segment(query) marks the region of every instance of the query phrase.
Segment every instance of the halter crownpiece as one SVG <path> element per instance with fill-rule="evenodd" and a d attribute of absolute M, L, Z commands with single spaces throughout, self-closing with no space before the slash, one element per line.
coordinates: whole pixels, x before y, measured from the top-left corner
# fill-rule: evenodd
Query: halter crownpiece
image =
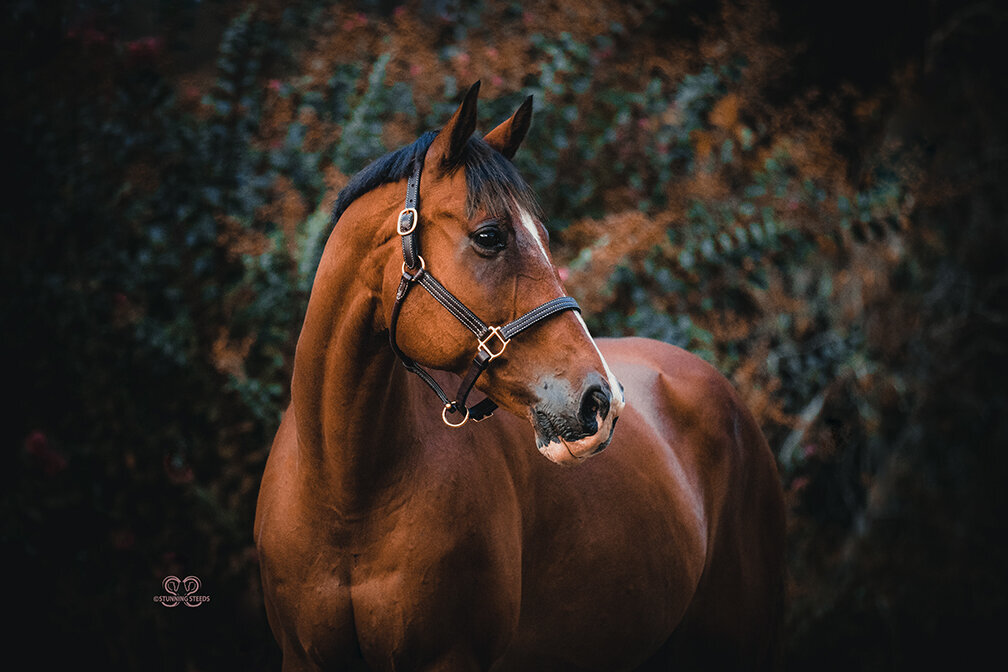
<path fill-rule="evenodd" d="M 420 180 L 424 158 L 423 153 L 415 159 L 413 171 L 408 181 L 405 204 L 397 219 L 397 232 L 401 237 L 403 256 L 402 276 L 391 315 L 389 333 L 391 347 L 407 369 L 421 378 L 438 396 L 444 405 L 441 416 L 446 425 L 459 428 L 471 419 L 477 422 L 491 416 L 497 406 L 489 397 L 471 407 L 466 406 L 466 400 L 478 378 L 491 362 L 501 356 L 514 336 L 552 316 L 568 310 L 581 311 L 576 300 L 568 296 L 558 297 L 539 306 L 510 322 L 500 326 L 488 326 L 429 273 L 419 250 L 418 226 L 419 222 L 418 204 Z M 397 345 L 396 335 L 399 313 L 409 291 L 414 284 L 419 284 L 477 337 L 476 353 L 467 373 L 463 378 L 454 399 L 450 399 L 444 390 L 427 371 L 406 355 Z M 449 414 L 462 414 L 462 419 L 456 423 L 449 420 Z"/>

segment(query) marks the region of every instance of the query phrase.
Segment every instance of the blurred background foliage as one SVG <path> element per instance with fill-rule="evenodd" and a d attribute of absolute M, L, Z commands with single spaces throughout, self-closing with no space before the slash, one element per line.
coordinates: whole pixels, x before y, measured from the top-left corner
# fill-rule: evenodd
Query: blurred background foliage
<path fill-rule="evenodd" d="M 14 0 L 3 25 L 4 146 L 7 162 L 2 255 L 7 452 L 0 542 L 16 612 L 14 638 L 35 643 L 36 669 L 89 661 L 114 669 L 276 669 L 279 657 L 263 615 L 251 525 L 261 470 L 287 397 L 293 350 L 336 192 L 368 161 L 443 123 L 467 84 L 482 79 L 481 121 L 486 131 L 534 94 L 536 121 L 515 162 L 541 198 L 561 272 L 599 335 L 643 335 L 675 343 L 707 358 L 733 381 L 760 421 L 779 462 L 789 508 L 789 595 L 786 660 L 791 669 L 956 669 L 992 650 L 1006 613 L 1005 384 L 1008 307 L 1005 204 L 1006 129 L 1005 8 L 984 1 L 802 3 L 795 0 L 478 3 L 431 0 L 361 2 Z M 168 574 L 199 576 L 211 601 L 198 609 L 170 610 L 151 602 Z"/>

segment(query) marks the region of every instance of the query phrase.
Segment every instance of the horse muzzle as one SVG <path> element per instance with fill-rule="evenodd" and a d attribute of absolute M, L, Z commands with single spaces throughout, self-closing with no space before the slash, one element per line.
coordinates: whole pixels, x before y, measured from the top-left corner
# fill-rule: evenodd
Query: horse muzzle
<path fill-rule="evenodd" d="M 537 446 L 540 452 L 553 462 L 564 465 L 573 465 L 601 452 L 609 445 L 618 417 L 624 406 L 622 390 L 618 390 L 615 397 L 608 381 L 596 373 L 591 373 L 577 394 L 569 394 L 570 386 L 559 380 L 542 382 L 540 400 L 531 410 L 531 421 L 535 430 Z"/>

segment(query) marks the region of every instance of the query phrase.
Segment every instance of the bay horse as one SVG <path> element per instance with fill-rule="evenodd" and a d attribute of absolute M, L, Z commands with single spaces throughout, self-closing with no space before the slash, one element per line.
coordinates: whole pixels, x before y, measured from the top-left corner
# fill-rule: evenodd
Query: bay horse
<path fill-rule="evenodd" d="M 511 161 L 531 122 L 531 98 L 484 138 L 475 135 L 478 82 L 444 127 L 378 160 L 353 178 L 335 201 L 332 230 L 319 265 L 296 350 L 289 406 L 278 429 L 262 479 L 254 528 L 268 620 L 283 653 L 283 670 L 519 670 L 764 669 L 771 664 L 782 606 L 784 525 L 783 501 L 775 461 L 753 417 L 724 378 L 702 360 L 673 346 L 639 338 L 593 340 L 574 300 L 565 296 L 533 195 Z M 473 388 L 487 399 L 468 405 Z"/>

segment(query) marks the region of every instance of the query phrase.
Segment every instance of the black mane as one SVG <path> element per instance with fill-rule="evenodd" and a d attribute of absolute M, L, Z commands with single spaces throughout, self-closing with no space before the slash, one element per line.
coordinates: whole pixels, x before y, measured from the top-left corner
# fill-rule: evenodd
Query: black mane
<path fill-rule="evenodd" d="M 540 209 L 533 193 L 510 161 L 479 137 L 473 136 L 469 140 L 458 164 L 450 170 L 464 168 L 468 192 L 467 205 L 469 216 L 481 209 L 494 216 L 505 215 L 513 209 L 515 203 L 537 217 L 541 217 Z M 380 185 L 401 181 L 409 177 L 417 160 L 422 162 L 438 131 L 428 131 L 411 144 L 391 152 L 376 160 L 352 177 L 346 186 L 339 193 L 335 202 L 331 221 L 333 226 L 353 201 Z M 423 180 L 421 176 L 421 213 L 422 207 Z"/>

